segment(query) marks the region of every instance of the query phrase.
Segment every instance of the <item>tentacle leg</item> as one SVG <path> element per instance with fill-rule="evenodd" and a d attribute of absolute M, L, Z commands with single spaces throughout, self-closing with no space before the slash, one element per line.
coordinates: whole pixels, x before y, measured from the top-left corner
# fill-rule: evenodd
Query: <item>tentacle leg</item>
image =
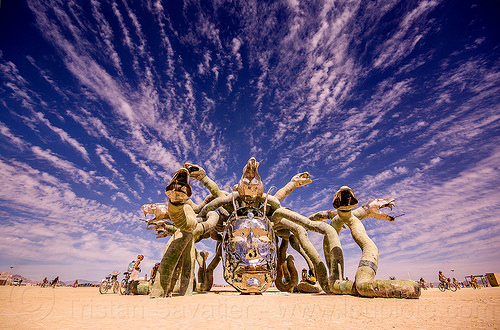
<path fill-rule="evenodd" d="M 168 290 L 176 268 L 183 252 L 193 238 L 193 234 L 189 232 L 178 230 L 172 237 L 160 263 L 153 287 L 151 293 L 151 297 L 164 297 L 171 294 Z"/>
<path fill-rule="evenodd" d="M 315 273 L 314 266 L 310 259 L 304 250 L 301 246 L 299 240 L 294 236 L 296 235 L 290 235 L 289 241 L 291 246 L 303 257 L 307 264 L 309 269 L 311 269 L 315 275 Z"/>
<path fill-rule="evenodd" d="M 418 298 L 420 295 L 420 287 L 416 282 L 410 281 L 382 280 L 374 280 L 378 265 L 379 252 L 373 241 L 369 238 L 361 221 L 351 210 L 357 205 L 357 201 L 352 190 L 348 187 L 344 186 L 335 194 L 333 201 L 333 205 L 338 211 L 338 218 L 350 228 L 352 237 L 356 243 L 362 250 L 362 254 L 356 274 L 354 283 L 357 293 L 366 297 L 385 297 L 408 298 Z M 383 218 L 380 212 L 376 212 L 379 217 Z M 362 209 L 368 214 L 369 210 Z"/>
<path fill-rule="evenodd" d="M 207 268 L 206 262 L 209 254 L 209 252 L 204 250 L 199 252 L 196 249 L 196 259 L 198 263 L 199 268 L 198 271 L 198 278 L 197 276 L 198 282 L 198 286 L 197 290 L 201 292 L 207 280 L 206 270 Z"/>
<path fill-rule="evenodd" d="M 293 233 L 300 243 L 302 247 L 307 254 L 314 266 L 316 273 L 317 279 L 321 287 L 325 292 L 330 293 L 330 281 L 328 275 L 328 271 L 326 266 L 322 260 L 319 254 L 313 245 L 307 237 L 307 233 L 302 226 L 289 220 L 281 218 L 280 223 L 285 226 Z"/>
<path fill-rule="evenodd" d="M 222 245 L 221 241 L 218 241 L 216 248 L 216 253 L 214 257 L 206 269 L 205 276 L 206 281 L 201 289 L 203 291 L 210 291 L 213 285 L 213 273 L 218 264 L 220 263 L 222 255 Z"/>
<path fill-rule="evenodd" d="M 302 237 L 297 236 L 302 246 L 315 266 L 316 274 L 324 291 L 327 292 L 331 292 L 329 284 L 334 282 L 343 278 L 343 254 L 337 232 L 329 225 L 323 222 L 311 221 L 310 219 L 290 210 L 284 208 L 280 208 L 274 212 L 272 218 L 276 220 L 283 219 L 283 218 L 300 225 L 304 227 L 305 229 L 315 231 L 324 235 L 325 235 L 324 246 L 325 255 L 328 254 L 328 262 L 329 277 L 325 268 L 325 273 L 321 274 L 322 270 L 317 268 L 318 261 L 315 261 L 308 250 L 310 247 L 305 245 Z M 298 235 L 295 231 L 294 235 Z"/>
<path fill-rule="evenodd" d="M 182 268 L 180 282 L 179 294 L 182 296 L 187 295 L 192 295 L 193 289 L 193 284 L 195 277 L 194 278 L 195 266 L 195 248 L 193 239 L 187 244 L 187 245 L 183 252 L 182 257 L 181 255 Z"/>
<path fill-rule="evenodd" d="M 295 269 L 293 256 L 287 254 L 286 251 L 288 247 L 288 240 L 282 237 L 282 242 L 278 250 L 277 267 L 277 277 L 275 283 L 277 288 L 282 292 L 291 292 L 298 283 L 298 274 L 296 269 Z"/>
<path fill-rule="evenodd" d="M 352 236 L 355 241 L 362 250 L 362 255 L 355 278 L 355 283 L 356 291 L 361 295 L 367 297 L 385 297 L 408 298 L 418 298 L 420 295 L 420 286 L 415 282 L 411 281 L 389 280 L 374 280 L 378 265 L 378 250 L 376 246 L 366 233 L 364 227 L 359 219 L 348 212 L 339 212 L 339 216 L 343 221 L 350 228 Z"/>

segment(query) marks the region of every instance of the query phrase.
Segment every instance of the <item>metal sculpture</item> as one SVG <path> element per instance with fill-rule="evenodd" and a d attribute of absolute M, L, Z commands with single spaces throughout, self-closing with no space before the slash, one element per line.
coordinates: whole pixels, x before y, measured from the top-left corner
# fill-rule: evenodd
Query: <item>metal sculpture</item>
<path fill-rule="evenodd" d="M 410 281 L 383 281 L 374 279 L 378 264 L 378 249 L 366 233 L 361 222 L 366 216 L 386 220 L 395 220 L 379 210 L 383 207 L 394 207 L 394 199 L 375 199 L 356 209 L 358 202 L 351 188 L 343 187 L 333 197 L 333 210 L 318 212 L 308 217 L 281 206 L 280 201 L 295 189 L 312 182 L 308 172 L 296 174 L 287 185 L 276 192 L 274 196 L 264 192 L 264 186 L 258 173 L 259 164 L 252 156 L 244 167 L 242 177 L 231 192 L 222 191 L 200 166 L 187 163 L 175 173 L 165 192 L 169 199 L 166 203 L 145 204 L 142 208 L 145 215 L 153 214 L 154 218 L 147 221 L 147 229 L 157 231 L 157 238 L 171 236 L 164 251 L 151 293 L 152 298 L 170 296 L 177 285 L 179 295 L 190 295 L 194 290 L 209 291 L 213 283 L 213 272 L 222 258 L 224 279 L 241 293 L 259 294 L 267 290 L 273 282 L 280 291 L 292 291 L 296 289 L 307 292 L 318 292 L 322 290 L 328 294 L 346 294 L 376 297 L 419 298 L 420 288 L 417 283 Z M 348 226 L 355 241 L 363 250 L 355 281 L 344 281 L 344 262 L 342 249 L 338 235 L 344 226 Z M 317 280 L 317 285 L 299 284 L 293 257 L 286 252 L 289 244 L 302 255 Z M 191 178 L 200 181 L 211 193 L 197 206 L 190 198 L 192 191 L 190 183 Z M 208 237 L 217 241 L 216 254 L 207 267 L 207 251 L 198 252 L 195 248 L 195 243 Z M 307 231 L 314 231 L 323 234 L 324 262 L 308 237 Z M 196 259 L 200 265 L 197 286 L 194 274 Z"/>

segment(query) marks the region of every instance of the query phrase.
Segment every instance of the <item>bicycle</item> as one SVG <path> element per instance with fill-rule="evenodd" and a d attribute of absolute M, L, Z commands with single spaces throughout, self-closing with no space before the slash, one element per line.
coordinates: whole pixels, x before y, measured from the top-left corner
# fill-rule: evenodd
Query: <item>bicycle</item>
<path fill-rule="evenodd" d="M 124 274 L 124 278 L 121 281 L 119 287 L 119 291 L 120 295 L 127 295 L 129 294 L 129 290 L 128 285 L 129 287 L 130 272 L 127 271 L 122 274 Z"/>
<path fill-rule="evenodd" d="M 453 292 L 457 291 L 457 286 L 453 283 L 450 282 L 446 283 L 441 282 L 438 286 L 439 290 L 442 292 L 446 291 L 447 289 Z"/>
<path fill-rule="evenodd" d="M 59 282 L 59 278 L 58 276 L 50 282 L 49 286 L 53 288 L 55 288 Z"/>
<path fill-rule="evenodd" d="M 104 279 L 102 281 L 99 287 L 99 292 L 102 294 L 106 293 L 111 288 L 113 293 L 117 293 L 119 289 L 119 285 L 118 278 L 119 273 L 115 270 L 113 273 L 109 275 Z"/>

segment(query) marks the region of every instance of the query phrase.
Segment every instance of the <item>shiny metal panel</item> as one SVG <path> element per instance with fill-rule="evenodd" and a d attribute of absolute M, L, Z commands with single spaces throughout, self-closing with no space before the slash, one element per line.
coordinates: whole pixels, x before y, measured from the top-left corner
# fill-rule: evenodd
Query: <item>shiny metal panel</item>
<path fill-rule="evenodd" d="M 274 235 L 270 221 L 256 208 L 245 207 L 238 209 L 237 214 L 233 213 L 227 222 L 224 230 L 223 237 L 224 279 L 237 290 L 244 293 L 260 293 L 266 291 L 276 279 L 276 260 L 277 256 L 275 235 Z"/>

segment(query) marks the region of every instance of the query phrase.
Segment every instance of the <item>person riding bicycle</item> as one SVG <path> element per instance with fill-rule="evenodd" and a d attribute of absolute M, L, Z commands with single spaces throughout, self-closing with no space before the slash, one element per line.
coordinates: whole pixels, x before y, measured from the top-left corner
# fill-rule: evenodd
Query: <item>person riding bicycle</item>
<path fill-rule="evenodd" d="M 111 280 L 113 281 L 117 281 L 118 279 L 119 272 L 117 271 L 113 271 L 111 274 Z"/>
<path fill-rule="evenodd" d="M 458 282 L 458 280 L 454 277 L 452 281 L 453 281 L 453 282 L 457 287 L 458 288 L 460 289 L 460 282 Z"/>
<path fill-rule="evenodd" d="M 58 284 L 59 280 L 59 276 L 58 276 L 50 282 L 50 286 L 54 287 Z"/>
<path fill-rule="evenodd" d="M 473 287 L 475 288 L 479 288 L 479 286 L 477 278 L 475 278 L 472 274 L 471 277 L 471 282 Z"/>
<path fill-rule="evenodd" d="M 448 278 L 441 272 L 443 271 L 439 271 L 439 281 L 445 285 L 446 285 L 447 288 L 448 285 Z"/>
<path fill-rule="evenodd" d="M 41 287 L 45 287 L 48 283 L 47 277 L 45 277 L 42 282 L 41 285 Z"/>
<path fill-rule="evenodd" d="M 421 287 L 425 289 L 427 289 L 426 284 L 426 282 L 423 278 L 422 276 L 419 281 Z"/>

